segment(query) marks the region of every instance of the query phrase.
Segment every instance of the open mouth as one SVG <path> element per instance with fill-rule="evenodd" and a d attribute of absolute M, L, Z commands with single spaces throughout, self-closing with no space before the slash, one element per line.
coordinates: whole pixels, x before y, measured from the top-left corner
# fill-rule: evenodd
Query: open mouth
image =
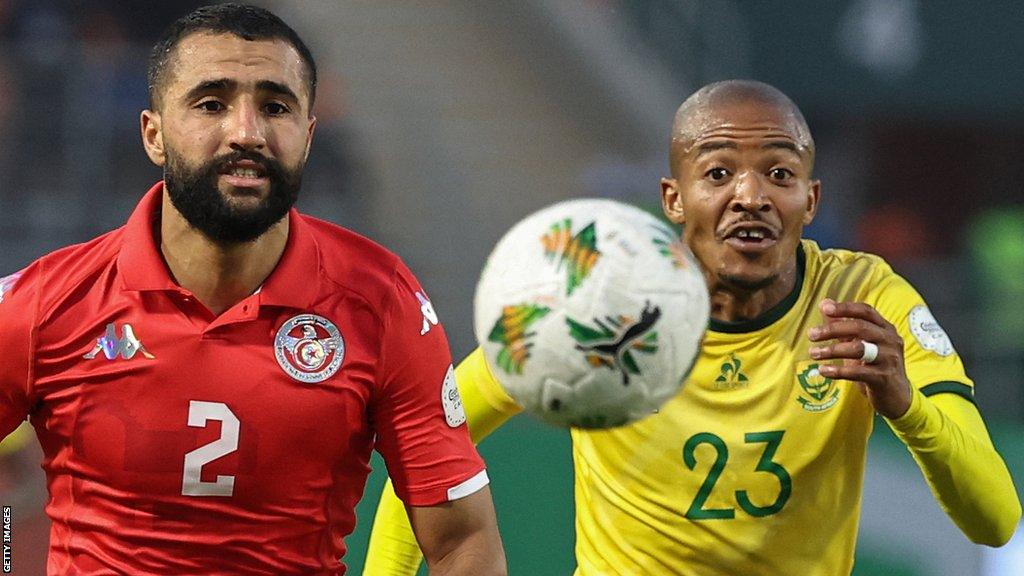
<path fill-rule="evenodd" d="M 761 223 L 749 222 L 737 224 L 729 228 L 723 236 L 724 242 L 728 245 L 743 251 L 755 251 L 767 248 L 777 243 L 778 236 L 774 228 Z"/>
<path fill-rule="evenodd" d="M 219 172 L 230 184 L 241 187 L 258 185 L 266 181 L 267 171 L 260 163 L 246 160 L 227 163 Z"/>

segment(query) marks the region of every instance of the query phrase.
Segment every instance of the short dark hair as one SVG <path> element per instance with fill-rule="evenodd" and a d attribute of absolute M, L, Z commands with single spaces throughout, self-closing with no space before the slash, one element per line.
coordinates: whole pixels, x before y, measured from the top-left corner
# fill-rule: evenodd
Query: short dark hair
<path fill-rule="evenodd" d="M 201 7 L 175 21 L 164 32 L 151 51 L 148 62 L 147 78 L 150 107 L 155 109 L 160 99 L 159 95 L 167 76 L 167 68 L 173 52 L 182 39 L 192 34 L 202 32 L 232 34 L 248 41 L 278 39 L 285 40 L 295 48 L 306 65 L 307 69 L 310 108 L 314 102 L 317 82 L 317 68 L 311 52 L 296 32 L 277 16 L 265 9 L 253 6 L 235 3 L 226 3 Z"/>

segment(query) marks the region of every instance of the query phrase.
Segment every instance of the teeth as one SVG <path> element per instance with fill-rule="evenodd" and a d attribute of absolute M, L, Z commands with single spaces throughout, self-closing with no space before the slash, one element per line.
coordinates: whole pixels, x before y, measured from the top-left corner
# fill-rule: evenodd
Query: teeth
<path fill-rule="evenodd" d="M 738 238 L 745 239 L 749 238 L 752 239 L 762 239 L 766 238 L 766 234 L 764 230 L 758 229 L 749 230 L 745 229 L 740 229 L 736 234 Z"/>
<path fill-rule="evenodd" d="M 258 173 L 255 169 L 245 168 L 233 168 L 230 173 L 231 175 L 249 178 L 258 178 Z"/>

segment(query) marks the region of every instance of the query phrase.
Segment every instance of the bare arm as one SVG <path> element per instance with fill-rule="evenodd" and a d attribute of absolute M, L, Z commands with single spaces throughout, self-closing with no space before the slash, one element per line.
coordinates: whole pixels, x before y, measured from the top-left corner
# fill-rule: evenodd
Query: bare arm
<path fill-rule="evenodd" d="M 390 479 L 384 488 L 375 517 L 363 573 L 368 576 L 412 576 L 417 573 L 421 560 L 421 553 L 411 529 L 405 506 L 395 494 Z M 474 444 L 478 443 L 520 410 L 489 371 L 481 350 L 477 349 L 458 365 L 456 372 L 457 382 L 467 417 L 467 421 Z"/>
<path fill-rule="evenodd" d="M 505 555 L 497 527 L 496 517 L 489 488 L 485 487 L 469 496 L 437 506 L 425 507 L 407 507 L 409 519 L 432 576 L 503 576 L 508 573 Z"/>

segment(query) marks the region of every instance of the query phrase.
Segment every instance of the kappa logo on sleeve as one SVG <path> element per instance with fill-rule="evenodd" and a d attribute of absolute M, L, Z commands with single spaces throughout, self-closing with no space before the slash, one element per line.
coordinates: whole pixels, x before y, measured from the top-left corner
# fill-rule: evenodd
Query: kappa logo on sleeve
<path fill-rule="evenodd" d="M 921 347 L 944 357 L 951 355 L 954 351 L 951 340 L 925 305 L 917 305 L 909 312 L 909 329 Z"/>
<path fill-rule="evenodd" d="M 22 274 L 22 272 L 18 272 L 0 279 L 0 303 L 4 302 L 4 297 L 12 290 Z"/>
<path fill-rule="evenodd" d="M 453 365 L 449 365 L 443 382 L 441 398 L 447 424 L 451 427 L 455 428 L 465 423 L 467 418 L 460 394 L 457 387 Z"/>
<path fill-rule="evenodd" d="M 423 321 L 420 335 L 422 336 L 428 333 L 432 326 L 438 325 L 439 321 L 437 314 L 433 308 L 432 304 L 422 292 L 418 291 L 414 293 L 421 306 L 420 310 L 423 315 Z"/>

